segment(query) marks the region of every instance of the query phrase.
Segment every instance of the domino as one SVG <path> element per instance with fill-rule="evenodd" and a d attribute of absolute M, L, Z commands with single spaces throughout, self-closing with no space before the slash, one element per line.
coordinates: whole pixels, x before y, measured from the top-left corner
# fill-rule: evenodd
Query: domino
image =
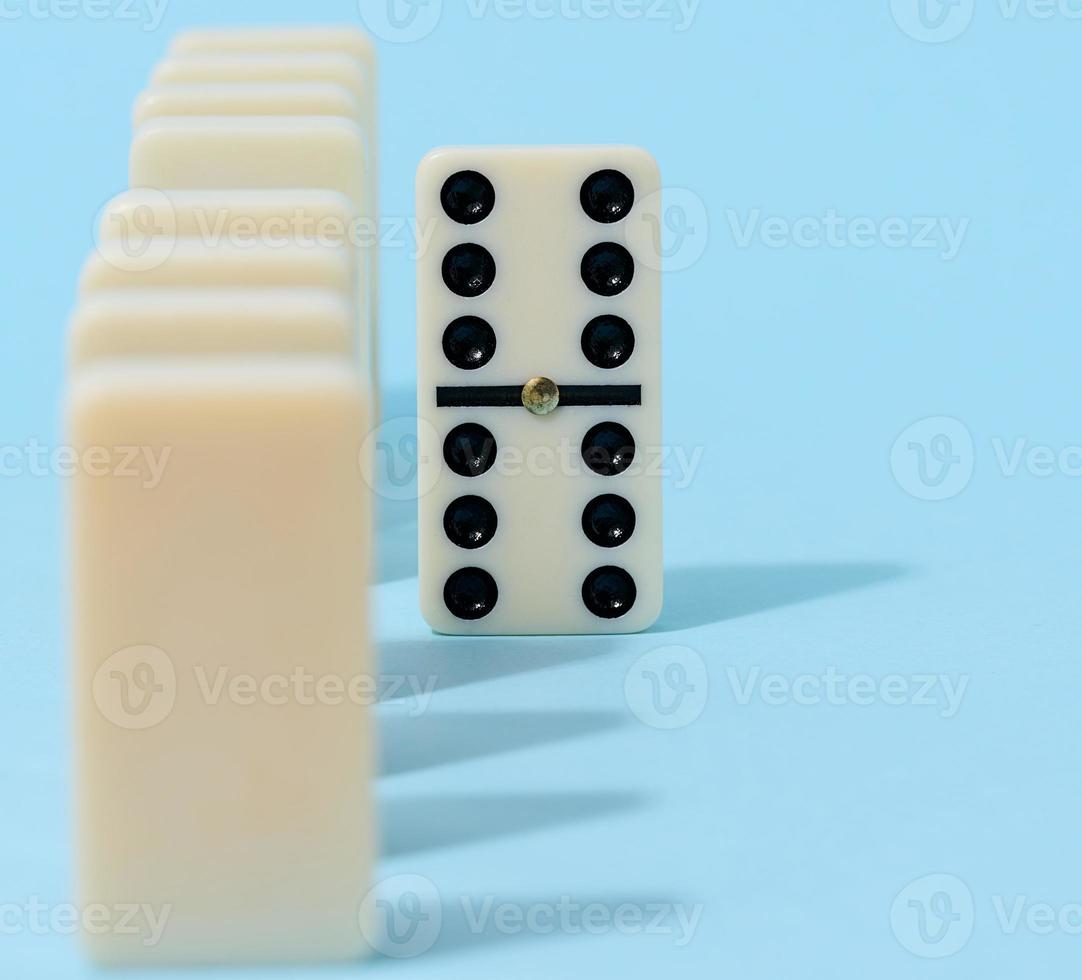
<path fill-rule="evenodd" d="M 67 410 L 69 442 L 82 461 L 71 488 L 74 678 L 80 907 L 150 907 L 162 925 L 157 941 L 116 929 L 84 936 L 94 960 L 107 965 L 282 962 L 352 959 L 367 949 L 357 918 L 374 860 L 372 698 L 372 660 L 366 608 L 369 502 L 356 462 L 366 428 L 366 396 L 353 367 L 339 358 L 252 357 L 242 360 L 104 362 L 76 375 Z M 106 466 L 111 448 L 139 447 L 123 469 Z"/>
<path fill-rule="evenodd" d="M 150 120 L 135 132 L 130 153 L 129 176 L 131 186 L 175 190 L 182 189 L 311 188 L 337 191 L 347 196 L 361 215 L 366 211 L 364 139 L 360 127 L 351 120 L 338 117 L 242 116 L 234 117 L 173 117 Z"/>
<path fill-rule="evenodd" d="M 171 55 L 160 64 L 153 75 L 154 84 L 186 82 L 222 83 L 323 81 L 342 85 L 351 91 L 362 111 L 359 123 L 366 139 L 368 196 L 359 209 L 363 215 L 375 219 L 379 209 L 379 158 L 378 145 L 377 56 L 369 36 L 357 29 L 345 27 L 293 26 L 289 27 L 193 30 L 177 35 L 171 46 Z M 369 318 L 375 339 L 378 334 L 379 250 L 372 248 L 365 254 L 371 288 Z"/>
<path fill-rule="evenodd" d="M 137 128 L 150 119 L 175 116 L 296 115 L 326 115 L 347 117 L 362 123 L 361 107 L 354 95 L 342 85 L 326 82 L 238 82 L 225 85 L 214 83 L 197 83 L 162 85 L 149 88 L 138 96 L 133 112 L 133 124 Z"/>
<path fill-rule="evenodd" d="M 277 243 L 262 241 L 249 243 L 222 239 L 212 245 L 203 240 L 189 238 L 170 241 L 167 252 L 151 263 L 144 264 L 142 255 L 132 253 L 126 243 L 118 239 L 103 239 L 85 263 L 80 279 L 81 293 L 103 289 L 138 288 L 269 287 L 273 288 L 306 287 L 333 290 L 356 301 L 359 289 L 358 269 L 353 252 L 337 245 L 316 242 L 302 243 L 287 239 Z"/>
<path fill-rule="evenodd" d="M 69 362 L 74 372 L 94 363 L 115 360 L 144 360 L 173 357 L 230 357 L 242 360 L 254 354 L 311 354 L 334 355 L 353 361 L 356 349 L 356 314 L 354 302 L 337 290 L 310 288 L 206 288 L 198 290 L 179 288 L 121 288 L 92 290 L 82 296 L 70 323 L 68 341 Z"/>
<path fill-rule="evenodd" d="M 661 448 L 660 272 L 643 231 L 659 218 L 660 178 L 655 161 L 643 150 L 625 147 L 464 147 L 435 150 L 421 162 L 417 178 L 417 216 L 422 227 L 435 227 L 430 247 L 418 260 L 418 355 L 420 604 L 427 623 L 438 632 L 461 634 L 556 634 L 635 632 L 655 622 L 662 603 L 661 485 L 653 464 Z"/>
<path fill-rule="evenodd" d="M 366 66 L 369 76 L 374 76 L 375 48 L 367 34 L 352 27 L 304 25 L 300 26 L 254 27 L 188 30 L 175 36 L 170 46 L 170 52 L 179 55 L 257 52 L 335 52 L 355 57 Z"/>
<path fill-rule="evenodd" d="M 364 139 L 360 127 L 350 119 L 329 116 L 317 117 L 278 116 L 192 117 L 151 119 L 136 131 L 130 154 L 129 174 L 131 186 L 166 190 L 277 189 L 317 189 L 337 192 L 345 196 L 358 214 L 370 216 L 366 209 L 367 195 Z M 374 318 L 377 302 L 372 285 L 374 281 L 370 260 L 375 248 L 364 249 L 366 303 L 362 304 L 363 334 L 374 394 L 378 392 L 378 348 Z"/>
<path fill-rule="evenodd" d="M 196 238 L 213 246 L 232 234 L 257 243 L 260 235 L 269 232 L 308 238 L 313 237 L 330 244 L 353 245 L 359 215 L 354 205 L 340 192 L 308 188 L 272 189 L 263 188 L 163 190 L 143 187 L 125 191 L 113 198 L 102 211 L 98 229 L 98 239 L 127 241 L 138 235 L 140 241 L 130 246 L 132 254 L 148 243 L 141 240 L 165 236 L 165 248 L 171 248 L 173 238 Z"/>
<path fill-rule="evenodd" d="M 260 53 L 255 51 L 234 54 L 180 55 L 169 56 L 158 63 L 151 75 L 152 85 L 195 83 L 286 82 L 322 81 L 341 85 L 350 91 L 362 107 L 371 104 L 367 94 L 370 85 L 363 66 L 356 58 L 335 52 L 315 53 Z"/>

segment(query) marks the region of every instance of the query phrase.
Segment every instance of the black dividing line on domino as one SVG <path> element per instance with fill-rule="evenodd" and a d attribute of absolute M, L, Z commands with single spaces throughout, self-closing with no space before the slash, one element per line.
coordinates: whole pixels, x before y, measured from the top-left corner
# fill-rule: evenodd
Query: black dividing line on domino
<path fill-rule="evenodd" d="M 504 385 L 486 386 L 441 386 L 436 389 L 436 407 L 522 407 L 522 386 Z M 559 406 L 564 407 L 618 406 L 641 406 L 641 385 L 567 385 L 559 387 Z"/>

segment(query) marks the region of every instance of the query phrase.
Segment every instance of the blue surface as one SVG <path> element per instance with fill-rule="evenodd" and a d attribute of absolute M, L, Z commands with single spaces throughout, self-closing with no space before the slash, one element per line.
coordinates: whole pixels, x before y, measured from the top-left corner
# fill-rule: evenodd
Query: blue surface
<path fill-rule="evenodd" d="M 411 505 L 385 507 L 376 605 L 383 670 L 437 678 L 428 710 L 398 699 L 380 707 L 386 770 L 378 783 L 386 845 L 380 875 L 423 875 L 446 906 L 438 942 L 420 957 L 365 966 L 404 977 L 868 977 L 1075 976 L 1078 960 L 1079 664 L 1080 422 L 1078 53 L 1082 27 L 1069 6 L 999 2 L 887 2 L 702 3 L 689 26 L 629 15 L 643 6 L 566 0 L 549 19 L 540 0 L 517 20 L 478 0 L 432 0 L 408 30 L 425 36 L 381 45 L 383 214 L 411 216 L 413 168 L 426 149 L 444 143 L 623 141 L 651 147 L 691 231 L 677 242 L 665 293 L 666 440 L 703 456 L 690 486 L 666 491 L 668 606 L 656 630 L 635 637 L 465 641 L 432 637 L 418 616 Z M 71 902 L 68 723 L 62 598 L 61 479 L 32 473 L 33 446 L 57 447 L 63 325 L 97 210 L 125 181 L 129 106 L 176 29 L 246 16 L 207 0 L 171 3 L 160 22 L 90 18 L 87 5 L 7 0 L 0 28 L 0 75 L 5 97 L 4 329 L 0 335 L 0 441 L 5 447 L 0 605 L 0 906 Z M 671 915 L 665 933 L 472 927 L 462 903 L 481 909 L 485 895 L 518 908 L 598 901 L 605 915 L 665 902 L 702 916 L 685 946 Z M 383 363 L 388 414 L 409 415 L 413 383 L 413 272 L 408 246 L 385 251 Z M 0 976 L 29 980 L 92 976 L 71 937 L 9 914 L 0 933 Z M 352 2 L 263 0 L 246 14 L 264 21 L 357 19 Z M 662 710 L 655 712 L 646 671 L 659 678 Z M 355 967 L 281 975 L 352 976 Z"/>

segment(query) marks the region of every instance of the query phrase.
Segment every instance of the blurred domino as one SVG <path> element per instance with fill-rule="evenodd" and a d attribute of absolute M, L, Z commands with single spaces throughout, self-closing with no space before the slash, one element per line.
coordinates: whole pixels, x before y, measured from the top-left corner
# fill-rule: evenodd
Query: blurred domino
<path fill-rule="evenodd" d="M 650 458 L 661 449 L 660 275 L 650 247 L 659 209 L 660 174 L 649 153 L 630 147 L 467 147 L 436 150 L 422 161 L 416 182 L 419 226 L 435 228 L 430 247 L 418 261 L 418 356 L 420 597 L 425 620 L 438 632 L 504 634 L 633 632 L 650 626 L 658 616 L 662 602 L 661 485 Z"/>
<path fill-rule="evenodd" d="M 347 87 L 362 107 L 372 104 L 368 96 L 369 84 L 363 65 L 356 58 L 336 52 L 316 53 L 265 53 L 252 50 L 232 53 L 170 55 L 157 64 L 151 76 L 152 85 L 197 83 L 308 82 L 317 81 L 334 83 Z M 371 121 L 366 111 L 363 119 L 366 125 Z"/>
<path fill-rule="evenodd" d="M 301 220 L 305 224 L 303 234 L 308 235 L 314 231 L 327 238 L 349 242 L 350 231 L 358 217 L 355 206 L 340 192 L 307 188 L 275 189 L 260 188 L 169 190 L 137 187 L 115 196 L 102 212 L 98 232 L 102 240 L 136 236 L 199 237 L 205 240 L 242 230 L 252 237 L 262 228 L 272 225 L 276 228 Z"/>
<path fill-rule="evenodd" d="M 178 35 L 170 46 L 171 64 L 159 70 L 165 78 L 236 82 L 240 76 L 254 80 L 330 80 L 349 86 L 355 79 L 354 73 L 343 68 L 337 59 L 347 58 L 353 61 L 360 73 L 360 88 L 353 91 L 361 107 L 361 125 L 365 134 L 368 157 L 369 199 L 362 213 L 376 220 L 379 212 L 378 68 L 376 50 L 370 38 L 357 28 L 338 26 L 292 26 L 276 27 L 189 30 Z M 379 249 L 371 248 L 367 257 L 369 277 L 373 284 L 371 295 L 371 318 L 374 338 L 378 338 Z M 243 65 L 227 65 L 230 56 L 248 55 Z M 312 59 L 330 56 L 323 64 Z"/>
<path fill-rule="evenodd" d="M 130 182 L 133 187 L 152 188 L 170 192 L 174 190 L 273 189 L 320 189 L 342 193 L 360 214 L 365 214 L 367 197 L 364 140 L 359 126 L 350 119 L 328 116 L 276 116 L 198 117 L 153 118 L 136 131 L 130 155 Z M 364 346 L 368 352 L 368 369 L 373 380 L 373 398 L 378 398 L 378 369 L 372 278 L 366 261 L 364 288 L 367 303 L 362 305 Z M 375 249 L 364 249 L 367 256 Z"/>
<path fill-rule="evenodd" d="M 81 467 L 72 487 L 73 618 L 80 905 L 119 908 L 138 900 L 166 917 L 157 944 L 118 929 L 86 936 L 95 960 L 106 964 L 273 962 L 354 958 L 366 949 L 357 918 L 375 854 L 372 805 L 373 745 L 368 702 L 341 692 L 371 690 L 372 659 L 365 604 L 370 499 L 355 465 L 365 426 L 366 395 L 353 368 L 340 358 L 251 358 L 240 360 L 108 362 L 76 375 L 68 409 L 69 441 L 80 454 L 102 447 L 140 446 L 135 473 L 101 475 Z M 232 696 L 228 684 L 245 677 L 274 684 L 275 698 Z M 335 694 L 312 701 L 290 695 L 296 670 Z"/>
<path fill-rule="evenodd" d="M 315 188 L 342 192 L 363 215 L 366 201 L 364 140 L 360 127 L 350 119 L 327 116 L 218 116 L 214 117 L 174 117 L 149 120 L 135 132 L 131 149 L 129 177 L 131 186 L 164 190 L 197 189 Z"/>
<path fill-rule="evenodd" d="M 195 238 L 173 240 L 159 259 L 145 266 L 141 256 L 131 256 L 123 242 L 115 239 L 102 241 L 85 263 L 80 281 L 83 293 L 99 289 L 167 287 L 171 288 L 230 287 L 309 287 L 335 290 L 355 301 L 358 294 L 358 270 L 351 251 L 334 245 L 286 240 L 278 244 L 261 241 L 250 243 L 222 240 L 212 245 Z"/>
<path fill-rule="evenodd" d="M 194 83 L 153 86 L 142 92 L 136 101 L 133 113 L 133 123 L 136 128 L 151 119 L 170 116 L 299 115 L 323 115 L 340 116 L 362 121 L 360 105 L 353 94 L 343 86 L 334 82 L 240 82 L 224 85 L 217 83 Z"/>
<path fill-rule="evenodd" d="M 374 77 L 375 48 L 367 34 L 353 27 L 303 25 L 297 26 L 244 27 L 188 30 L 175 36 L 170 46 L 171 53 L 184 55 L 193 54 L 238 53 L 247 51 L 280 52 L 336 52 L 353 56 L 364 64 L 370 75 Z"/>
<path fill-rule="evenodd" d="M 337 286 L 344 270 L 326 251 L 341 252 L 355 282 L 357 309 L 356 329 L 360 331 L 357 347 L 358 364 L 363 377 L 370 379 L 376 417 L 376 386 L 371 370 L 371 343 L 364 343 L 366 283 L 357 274 L 357 212 L 349 200 L 338 192 L 316 190 L 172 190 L 133 189 L 114 197 L 102 212 L 98 232 L 98 255 L 92 256 L 84 270 L 83 281 L 100 288 L 199 282 L 203 285 Z M 269 248 L 274 252 L 265 263 L 254 260 Z M 138 273 L 145 269 L 149 276 L 144 280 Z"/>
<path fill-rule="evenodd" d="M 69 325 L 69 357 L 72 369 L 80 370 L 90 363 L 120 359 L 143 360 L 174 357 L 243 359 L 253 354 L 318 354 L 339 356 L 352 368 L 356 349 L 355 304 L 338 290 L 307 288 L 121 288 L 91 290 L 82 296 Z"/>

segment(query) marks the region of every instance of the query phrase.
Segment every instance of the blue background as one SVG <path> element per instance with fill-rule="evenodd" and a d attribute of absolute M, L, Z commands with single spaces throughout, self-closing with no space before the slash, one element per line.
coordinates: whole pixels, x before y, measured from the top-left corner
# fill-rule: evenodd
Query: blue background
<path fill-rule="evenodd" d="M 1075 975 L 1082 936 L 1003 927 L 994 904 L 1082 902 L 1078 832 L 1079 543 L 1082 526 L 1076 453 L 1051 466 L 1006 464 L 1018 439 L 1059 452 L 1080 445 L 1078 53 L 1082 27 L 1065 6 L 1046 19 L 990 1 L 945 11 L 973 22 L 944 44 L 911 37 L 916 1 L 703 3 L 684 32 L 669 19 L 471 16 L 466 0 L 445 0 L 434 30 L 412 43 L 381 42 L 382 212 L 412 216 L 412 172 L 427 149 L 445 143 L 631 142 L 651 148 L 693 227 L 665 281 L 666 442 L 705 453 L 689 487 L 666 489 L 667 607 L 657 628 L 636 637 L 468 641 L 432 637 L 417 614 L 412 505 L 385 506 L 375 607 L 384 672 L 433 671 L 439 684 L 429 712 L 414 720 L 399 701 L 380 706 L 385 771 L 378 784 L 386 846 L 380 875 L 423 874 L 448 904 L 440 941 L 420 958 L 364 966 L 404 977 L 933 977 Z M 214 23 L 360 20 L 347 0 L 230 4 L 173 0 L 156 31 L 127 20 L 35 18 L 16 0 L 0 24 L 0 73 L 4 102 L 0 443 L 58 446 L 64 327 L 98 208 L 125 185 L 130 105 L 177 29 Z M 26 474 L 0 477 L 0 651 L 0 903 L 71 901 L 69 754 L 63 600 L 62 479 Z M 516 902 L 703 903 L 692 942 L 678 947 L 671 935 L 473 934 L 462 925 L 461 895 Z M 827 214 L 912 224 L 925 216 L 968 224 L 958 253 L 883 243 L 805 246 L 738 234 L 754 211 L 810 229 Z M 947 675 L 966 684 L 960 708 L 856 698 L 740 696 L 739 684 L 757 669 L 792 684 L 832 669 L 849 677 Z M 382 353 L 388 415 L 410 415 L 414 373 L 413 270 L 408 246 L 384 252 Z M 641 655 L 678 644 L 680 663 L 708 665 L 691 696 L 703 713 L 673 731 L 651 727 L 624 682 Z M 71 936 L 0 935 L 0 974 L 22 980 L 91 976 Z M 934 920 L 943 898 L 912 886 L 892 927 L 892 902 L 909 883 L 935 871 L 954 876 L 943 943 L 919 942 L 912 896 Z M 352 976 L 353 966 L 282 975 Z"/>

